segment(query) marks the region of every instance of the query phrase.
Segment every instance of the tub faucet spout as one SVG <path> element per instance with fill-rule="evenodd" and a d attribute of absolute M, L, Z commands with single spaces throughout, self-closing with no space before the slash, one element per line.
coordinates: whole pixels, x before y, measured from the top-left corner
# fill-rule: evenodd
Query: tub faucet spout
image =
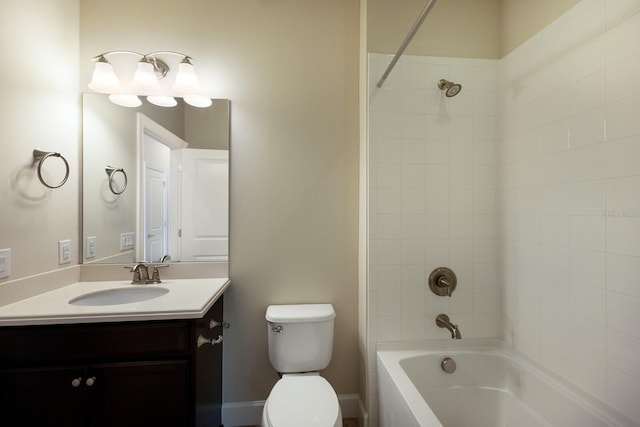
<path fill-rule="evenodd" d="M 448 315 L 444 314 L 439 314 L 436 318 L 436 325 L 441 328 L 445 328 L 449 330 L 452 339 L 461 339 L 462 337 L 458 327 L 458 325 L 453 324 L 450 320 Z"/>

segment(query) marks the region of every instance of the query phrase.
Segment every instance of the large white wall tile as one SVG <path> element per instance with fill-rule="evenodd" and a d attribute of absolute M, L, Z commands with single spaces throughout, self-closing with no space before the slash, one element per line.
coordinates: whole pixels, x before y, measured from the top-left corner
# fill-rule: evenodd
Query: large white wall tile
<path fill-rule="evenodd" d="M 611 328 L 616 330 L 624 334 L 632 336 L 636 338 L 640 338 L 640 331 L 637 327 L 640 323 L 640 298 L 633 297 L 613 292 L 607 292 L 607 325 Z"/>
<path fill-rule="evenodd" d="M 374 341 L 417 339 L 442 336 L 444 332 L 435 326 L 433 313 L 456 313 L 455 321 L 464 326 L 465 337 L 473 337 L 476 330 L 484 336 L 496 336 L 498 315 L 496 263 L 497 245 L 496 193 L 497 79 L 496 61 L 483 61 L 443 58 L 406 57 L 398 65 L 399 74 L 386 82 L 383 90 L 372 90 L 370 112 L 371 154 L 370 158 L 371 190 L 371 267 L 370 289 L 374 289 L 372 315 L 375 319 L 374 333 L 369 334 Z M 437 297 L 427 290 L 426 279 L 432 268 L 450 265 L 458 275 L 458 292 L 451 299 Z M 463 91 L 455 98 L 447 98 L 435 85 L 441 77 L 463 84 Z M 380 57 L 376 66 L 384 65 L 390 58 Z M 474 291 L 474 280 L 480 287 Z"/>
<path fill-rule="evenodd" d="M 607 140 L 610 141 L 640 134 L 640 121 L 637 116 L 637 112 L 640 108 L 640 95 L 634 95 L 616 102 L 611 103 L 607 105 L 606 117 L 607 123 Z"/>
<path fill-rule="evenodd" d="M 606 254 L 602 252 L 586 251 L 572 248 L 570 256 L 571 282 L 577 284 L 589 285 L 601 288 L 606 288 L 606 275 L 607 269 Z"/>
<path fill-rule="evenodd" d="M 572 314 L 595 323 L 603 325 L 606 323 L 606 291 L 602 288 L 588 285 L 574 284 L 571 288 L 571 296 Z"/>
<path fill-rule="evenodd" d="M 605 175 L 605 144 L 597 144 L 582 148 L 576 149 L 571 151 L 571 178 L 572 182 L 603 179 Z"/>
<path fill-rule="evenodd" d="M 630 237 L 640 236 L 640 216 L 629 217 L 625 216 L 609 216 L 607 219 L 607 251 L 611 253 L 625 255 L 640 257 L 640 239 Z"/>
<path fill-rule="evenodd" d="M 588 145 L 600 143 L 605 141 L 605 118 L 606 116 L 604 107 L 600 107 L 572 116 L 569 123 L 569 146 L 572 148 L 577 148 Z"/>
<path fill-rule="evenodd" d="M 584 0 L 567 14 L 500 62 L 498 76 L 499 134 L 503 138 L 496 146 L 500 180 L 497 184 L 497 227 L 500 237 L 500 287 L 501 333 L 512 338 L 517 348 L 551 368 L 553 359 L 570 360 L 552 369 L 594 396 L 605 399 L 628 416 L 640 422 L 637 398 L 640 394 L 639 368 L 636 361 L 640 343 L 640 238 L 640 191 L 640 79 L 640 43 L 632 42 L 640 39 L 640 2 L 633 0 Z M 567 329 L 557 328 L 558 324 L 567 325 L 570 339 L 567 343 Z"/>
<path fill-rule="evenodd" d="M 607 216 L 620 217 L 640 217 L 640 175 L 632 177 L 616 179 L 607 180 Z"/>
<path fill-rule="evenodd" d="M 614 292 L 640 298 L 640 257 L 634 257 L 612 254 L 607 254 L 607 266 L 606 270 L 607 280 L 607 289 Z"/>
<path fill-rule="evenodd" d="M 617 140 L 610 142 L 606 145 L 606 176 L 609 178 L 624 177 L 634 175 L 640 175 L 640 164 L 637 160 L 640 156 L 640 133 L 630 137 Z"/>
<path fill-rule="evenodd" d="M 605 180 L 594 180 L 588 181 L 575 182 L 570 185 L 569 205 L 571 215 L 602 215 L 606 208 L 607 201 L 606 184 Z"/>
<path fill-rule="evenodd" d="M 614 102 L 639 93 L 640 91 L 640 85 L 637 81 L 637 77 L 640 73 L 640 53 L 627 57 L 616 63 L 611 65 L 607 69 L 607 82 L 606 89 L 608 102 Z"/>
<path fill-rule="evenodd" d="M 606 326 L 573 315 L 570 325 L 570 343 L 573 348 L 591 357 L 604 362 L 606 353 Z"/>
<path fill-rule="evenodd" d="M 595 251 L 605 251 L 607 243 L 607 222 L 605 216 L 571 216 L 571 248 Z"/>
<path fill-rule="evenodd" d="M 633 376 L 636 380 L 640 380 L 640 357 L 637 356 L 640 354 L 640 340 L 610 329 L 607 333 L 607 360 L 609 364 L 626 373 Z"/>

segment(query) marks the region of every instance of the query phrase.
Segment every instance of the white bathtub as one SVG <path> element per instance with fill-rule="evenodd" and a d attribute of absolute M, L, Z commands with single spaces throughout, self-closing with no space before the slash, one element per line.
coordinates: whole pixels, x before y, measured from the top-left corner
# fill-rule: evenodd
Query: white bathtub
<path fill-rule="evenodd" d="M 537 364 L 511 351 L 506 344 L 498 340 L 468 340 L 464 339 L 405 344 L 382 344 L 378 346 L 377 361 L 380 427 L 537 427 L 542 426 L 565 427 L 586 427 L 607 426 L 636 427 L 640 426 L 599 401 L 587 395 Z M 457 370 L 451 374 L 446 374 L 440 366 L 444 357 L 450 357 L 457 363 Z"/>

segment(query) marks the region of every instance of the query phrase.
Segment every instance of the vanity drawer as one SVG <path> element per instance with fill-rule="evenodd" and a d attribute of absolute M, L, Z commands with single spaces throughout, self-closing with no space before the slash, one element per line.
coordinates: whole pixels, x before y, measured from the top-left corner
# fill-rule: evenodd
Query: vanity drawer
<path fill-rule="evenodd" d="M 189 321 L 172 321 L 170 322 L 142 322 L 102 324 L 8 327 L 0 329 L 0 364 L 22 365 L 35 362 L 78 361 L 86 359 L 101 360 L 116 358 L 120 359 L 145 357 L 172 356 L 187 354 L 191 351 L 191 330 Z"/>

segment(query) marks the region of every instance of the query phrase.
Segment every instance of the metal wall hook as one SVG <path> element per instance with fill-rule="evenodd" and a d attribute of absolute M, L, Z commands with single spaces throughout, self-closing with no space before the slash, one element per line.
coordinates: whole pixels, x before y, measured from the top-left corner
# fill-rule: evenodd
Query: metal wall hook
<path fill-rule="evenodd" d="M 33 151 L 33 157 L 34 159 L 33 164 L 38 164 L 37 169 L 37 173 L 38 177 L 42 184 L 49 188 L 53 189 L 58 188 L 65 184 L 69 176 L 70 169 L 67 161 L 60 153 L 54 152 L 47 152 L 35 149 Z M 65 170 L 65 175 L 61 182 L 56 185 L 52 185 L 46 182 L 42 175 L 41 169 L 44 161 L 50 157 L 57 157 L 61 159 L 64 163 L 66 171 Z"/>
<path fill-rule="evenodd" d="M 121 168 L 115 168 L 111 166 L 107 166 L 105 170 L 108 176 L 109 186 L 110 189 L 113 194 L 118 195 L 122 194 L 126 189 L 128 181 L 126 172 Z M 119 172 L 124 176 L 124 184 L 123 189 L 119 191 L 115 190 L 113 185 L 115 174 Z"/>

